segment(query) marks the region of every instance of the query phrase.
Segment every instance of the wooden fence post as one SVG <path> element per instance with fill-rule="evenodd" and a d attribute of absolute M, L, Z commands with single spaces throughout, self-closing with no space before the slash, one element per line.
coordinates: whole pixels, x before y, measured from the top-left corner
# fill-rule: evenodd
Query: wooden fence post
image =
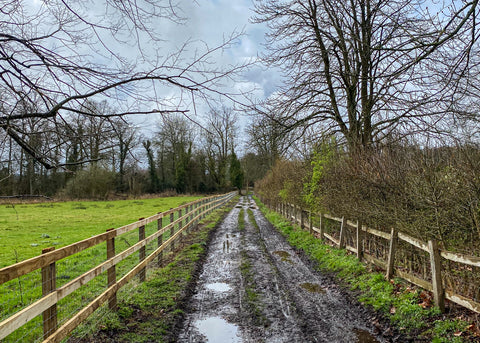
<path fill-rule="evenodd" d="M 42 282 L 42 295 L 45 296 L 56 290 L 56 266 L 54 261 L 53 263 L 41 268 Z M 42 313 L 43 321 L 43 338 L 45 339 L 55 332 L 57 328 L 57 306 L 58 305 L 54 304 Z M 44 254 L 55 250 L 54 246 L 42 250 L 42 254 Z"/>
<path fill-rule="evenodd" d="M 435 305 L 439 308 L 442 313 L 445 311 L 445 293 L 443 287 L 442 281 L 441 260 L 440 250 L 439 249 L 436 241 L 431 239 L 428 244 L 430 256 L 432 279 L 433 290 L 434 298 Z"/>
<path fill-rule="evenodd" d="M 112 233 L 112 237 L 107 238 L 106 244 L 107 254 L 107 259 L 113 258 L 115 255 L 115 238 Z M 110 287 L 116 283 L 116 266 L 114 265 L 107 270 L 107 286 Z M 117 295 L 115 291 L 108 300 L 109 309 L 113 310 L 117 310 Z M 116 229 L 112 228 L 105 231 L 114 233 L 112 232 Z"/>
<path fill-rule="evenodd" d="M 171 238 L 174 234 L 174 230 L 175 231 L 174 225 L 172 225 L 170 229 L 170 236 Z M 174 222 L 174 214 L 172 211 L 170 214 L 170 224 Z M 172 241 L 170 251 L 173 252 L 174 250 L 174 241 Z M 170 208 L 171 211 L 174 208 Z"/>
<path fill-rule="evenodd" d="M 340 232 L 339 245 L 339 247 L 340 249 L 345 248 L 345 230 L 346 232 L 345 223 L 345 217 L 342 217 Z"/>
<path fill-rule="evenodd" d="M 146 247 L 144 246 L 139 249 L 139 262 L 141 262 L 145 259 L 146 253 Z M 139 227 L 139 242 L 145 239 L 145 226 L 143 225 Z M 146 277 L 146 267 L 140 270 L 139 275 L 140 282 L 144 282 Z M 142 220 L 145 218 L 141 218 L 138 220 Z"/>
<path fill-rule="evenodd" d="M 179 220 L 178 228 L 179 232 L 184 226 L 184 220 Z M 182 209 L 179 209 L 178 214 L 178 218 L 180 219 L 182 217 L 183 211 Z M 182 236 L 185 234 L 183 231 L 181 237 L 178 238 L 184 237 Z M 187 222 L 185 219 L 185 223 Z"/>
<path fill-rule="evenodd" d="M 192 221 L 193 217 L 193 205 L 188 205 L 187 208 L 187 213 L 189 214 L 186 220 L 187 223 Z M 191 232 L 193 227 L 193 222 L 192 225 L 190 225 L 187 231 L 187 232 Z"/>
<path fill-rule="evenodd" d="M 200 213 L 200 203 L 198 202 L 196 203 L 195 204 L 195 216 L 197 217 Z M 201 218 L 199 216 L 196 221 L 196 225 L 198 224 Z"/>
<path fill-rule="evenodd" d="M 387 264 L 386 279 L 389 280 L 393 278 L 394 272 L 395 260 L 395 256 L 397 241 L 398 234 L 395 228 L 391 228 L 391 237 L 389 247 L 388 257 Z"/>
<path fill-rule="evenodd" d="M 324 234 L 324 224 L 323 215 L 321 212 L 319 215 L 319 231 L 320 239 L 323 240 Z"/>
<path fill-rule="evenodd" d="M 163 252 L 162 250 L 157 257 L 157 266 L 160 267 L 162 266 Z M 157 231 L 159 231 L 162 229 L 163 225 L 163 217 L 160 217 L 157 221 Z M 157 239 L 157 248 L 161 246 L 163 243 L 163 234 L 160 234 Z"/>
<path fill-rule="evenodd" d="M 356 239 L 357 247 L 356 245 L 357 251 L 357 258 L 361 261 L 363 258 L 363 244 L 364 236 L 362 228 L 363 224 L 359 221 L 357 221 L 356 235 Z"/>
<path fill-rule="evenodd" d="M 304 226 L 304 213 L 303 209 L 299 206 L 300 220 L 300 229 L 303 230 Z"/>
<path fill-rule="evenodd" d="M 313 219 L 314 217 L 312 211 L 309 211 L 309 233 L 312 234 L 313 234 Z"/>

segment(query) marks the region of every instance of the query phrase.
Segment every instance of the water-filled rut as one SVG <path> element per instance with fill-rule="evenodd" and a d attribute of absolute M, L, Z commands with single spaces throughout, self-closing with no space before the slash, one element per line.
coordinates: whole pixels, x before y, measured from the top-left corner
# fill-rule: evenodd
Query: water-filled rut
<path fill-rule="evenodd" d="M 355 342 L 364 343 L 389 341 L 382 337 L 374 335 L 367 312 L 357 305 L 349 303 L 341 289 L 306 263 L 264 217 L 251 198 L 243 197 L 226 217 L 216 231 L 208 250 L 201 274 L 197 282 L 196 290 L 187 307 L 183 326 L 177 337 L 177 342 L 217 342 L 221 343 L 236 342 L 254 343 L 261 342 Z M 243 224 L 239 224 L 239 215 L 243 216 Z M 248 210 L 252 211 L 249 217 Z"/>

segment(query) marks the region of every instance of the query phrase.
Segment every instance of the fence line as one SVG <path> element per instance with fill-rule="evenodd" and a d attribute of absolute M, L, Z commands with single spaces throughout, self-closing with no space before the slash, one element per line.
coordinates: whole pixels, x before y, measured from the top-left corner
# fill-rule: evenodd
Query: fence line
<path fill-rule="evenodd" d="M 49 248 L 43 250 L 41 255 L 29 259 L 0 269 L 0 285 L 16 279 L 22 276 L 40 269 L 42 278 L 42 297 L 25 308 L 17 312 L 0 322 L 0 341 L 38 316 L 43 315 L 43 342 L 59 342 L 66 337 L 82 322 L 106 301 L 110 309 L 115 309 L 117 305 L 116 293 L 138 274 L 140 283 L 145 280 L 147 264 L 157 259 L 157 265 L 161 264 L 163 252 L 168 246 L 173 251 L 175 241 L 182 235 L 189 233 L 190 229 L 209 213 L 228 202 L 237 192 L 227 194 L 200 199 L 167 211 L 146 218 L 142 218 L 135 222 L 116 229 L 109 229 L 104 233 L 72 244 L 59 249 Z M 56 262 L 92 247 L 98 246 L 105 242 L 106 246 L 106 260 L 60 287 L 56 286 L 57 275 L 56 268 Z M 57 323 L 57 303 L 98 276 L 107 271 L 107 288 L 90 303 L 59 327 Z M 120 236 L 138 229 L 138 242 L 120 252 L 115 251 L 115 239 Z M 122 277 L 117 281 L 116 266 L 137 251 L 139 252 L 138 263 Z M 156 231 L 147 237 L 145 233 L 145 228 L 148 224 L 156 222 Z M 147 257 L 146 250 L 147 244 L 157 242 L 153 251 Z M 169 224 L 163 226 L 163 218 L 169 218 Z M 178 218 L 174 220 L 175 213 L 178 213 Z M 163 239 L 168 233 L 168 239 Z"/>
<path fill-rule="evenodd" d="M 278 212 L 295 223 L 315 234 L 321 239 L 326 239 L 335 245 L 356 254 L 359 259 L 364 259 L 386 271 L 385 278 L 399 277 L 425 289 L 433 292 L 435 305 L 444 311 L 445 298 L 480 314 L 480 257 L 467 255 L 445 251 L 439 248 L 436 240 L 431 240 L 426 243 L 392 228 L 390 233 L 367 227 L 361 223 L 347 220 L 322 213 L 314 213 L 304 210 L 297 206 L 287 203 L 272 204 L 266 201 L 267 207 Z M 316 220 L 318 226 L 313 225 Z"/>

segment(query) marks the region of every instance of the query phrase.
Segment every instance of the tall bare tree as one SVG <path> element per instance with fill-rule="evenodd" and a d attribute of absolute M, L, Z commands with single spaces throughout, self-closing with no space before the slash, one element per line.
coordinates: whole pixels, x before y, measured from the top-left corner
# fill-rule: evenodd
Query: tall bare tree
<path fill-rule="evenodd" d="M 252 124 L 245 129 L 249 139 L 249 149 L 257 154 L 260 158 L 262 162 L 259 167 L 266 172 L 266 170 L 270 169 L 279 158 L 286 157 L 287 152 L 296 138 L 297 132 L 299 130 L 293 130 L 287 133 L 285 132 L 284 127 L 279 121 L 282 115 L 283 114 L 275 114 L 273 108 L 268 112 L 268 116 L 256 116 Z"/>
<path fill-rule="evenodd" d="M 158 123 L 159 129 L 156 138 L 156 143 L 158 147 L 158 168 L 160 172 L 160 188 L 162 189 L 174 187 L 177 191 L 182 192 L 186 190 L 192 191 L 187 181 L 192 153 L 192 148 L 195 137 L 195 129 L 192 123 L 187 118 L 177 115 L 170 114 L 163 117 L 161 122 Z"/>
<path fill-rule="evenodd" d="M 205 151 L 207 156 L 209 173 L 212 175 L 217 186 L 221 189 L 225 188 L 228 176 L 228 158 L 231 152 L 235 150 L 236 146 L 237 129 L 238 116 L 232 108 L 224 107 L 211 109 L 207 116 L 206 125 L 206 130 L 204 130 L 205 142 Z"/>
<path fill-rule="evenodd" d="M 431 74 L 431 68 L 445 66 L 437 63 L 442 49 L 448 49 L 449 44 L 458 44 L 463 52 L 469 51 L 476 39 L 478 33 L 475 25 L 478 14 L 478 1 L 454 2 L 439 8 L 441 4 L 420 0 L 256 0 L 256 15 L 255 22 L 267 24 L 269 28 L 264 59 L 267 64 L 273 64 L 282 70 L 287 80 L 284 88 L 270 103 L 282 114 L 280 118 L 271 117 L 287 129 L 303 126 L 316 126 L 320 131 L 340 135 L 347 143 L 350 148 L 367 147 L 396 131 L 428 130 L 443 119 L 449 107 L 438 103 L 443 101 L 449 102 L 450 91 Z M 465 54 L 455 56 L 449 68 L 443 71 L 444 77 L 458 67 Z M 263 110 L 265 116 L 271 116 L 271 111 Z"/>

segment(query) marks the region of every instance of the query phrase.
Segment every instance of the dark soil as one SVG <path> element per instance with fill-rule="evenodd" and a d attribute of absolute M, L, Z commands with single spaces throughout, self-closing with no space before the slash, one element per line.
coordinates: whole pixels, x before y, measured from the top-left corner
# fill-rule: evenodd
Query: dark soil
<path fill-rule="evenodd" d="M 239 203 L 228 215 L 215 233 L 197 283 L 196 291 L 186 309 L 185 321 L 177 337 L 178 342 L 331 342 L 406 342 L 405 338 L 400 336 L 374 313 L 363 307 L 346 291 L 335 283 L 331 276 L 320 274 L 306 257 L 293 249 L 265 218 L 251 199 L 243 198 Z M 244 230 L 238 227 L 238 215 L 243 213 L 246 224 Z M 256 224 L 249 221 L 247 211 L 252 209 Z"/>

